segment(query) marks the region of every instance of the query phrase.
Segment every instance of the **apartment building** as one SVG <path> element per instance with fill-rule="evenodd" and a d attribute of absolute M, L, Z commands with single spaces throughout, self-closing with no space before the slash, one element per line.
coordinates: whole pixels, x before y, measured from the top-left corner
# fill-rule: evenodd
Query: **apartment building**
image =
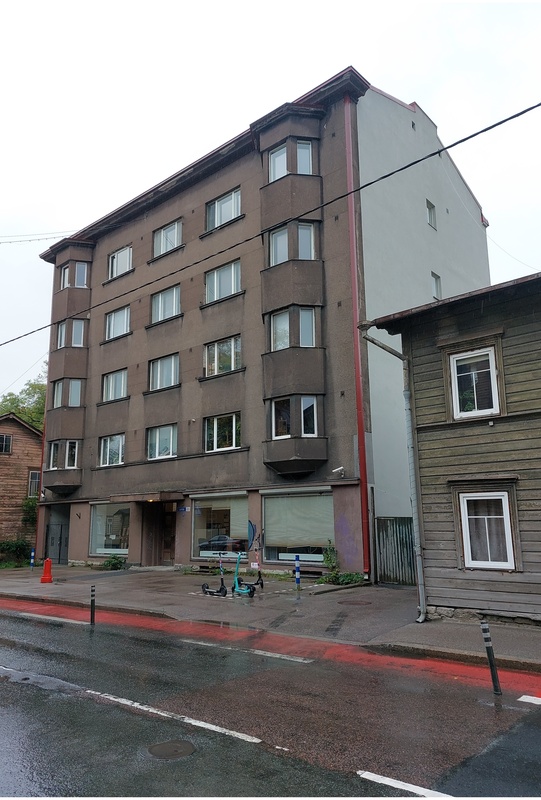
<path fill-rule="evenodd" d="M 393 386 L 402 379 L 400 365 L 380 364 L 359 335 L 358 324 L 369 317 L 430 301 L 434 293 L 468 291 L 488 283 L 486 240 L 482 210 L 446 152 L 397 176 L 372 184 L 373 179 L 441 147 L 434 125 L 416 105 L 406 105 L 376 90 L 351 66 L 294 102 L 275 109 L 232 140 L 41 255 L 54 269 L 45 462 L 43 466 L 44 511 L 39 543 L 44 554 L 50 550 L 50 533 L 56 525 L 68 533 L 67 561 L 88 563 L 116 553 L 136 565 L 202 564 L 222 553 L 277 569 L 290 568 L 297 554 L 304 568 L 322 567 L 324 549 L 330 542 L 337 548 L 342 569 L 371 574 L 371 529 L 378 514 L 403 516 L 409 502 L 404 416 Z M 248 546 L 248 521 L 257 531 L 252 551 Z"/>

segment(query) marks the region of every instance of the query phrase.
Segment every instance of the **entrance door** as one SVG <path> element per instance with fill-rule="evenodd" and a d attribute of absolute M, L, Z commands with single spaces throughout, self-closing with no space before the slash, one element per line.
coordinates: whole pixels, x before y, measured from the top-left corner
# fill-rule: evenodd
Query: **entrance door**
<path fill-rule="evenodd" d="M 176 503 L 167 503 L 156 502 L 152 503 L 145 503 L 143 509 L 143 566 L 170 566 L 174 565 L 176 518 Z"/>
<path fill-rule="evenodd" d="M 58 564 L 68 564 L 69 524 L 54 523 L 50 523 L 46 529 L 46 538 L 45 557 L 51 558 L 52 562 Z"/>

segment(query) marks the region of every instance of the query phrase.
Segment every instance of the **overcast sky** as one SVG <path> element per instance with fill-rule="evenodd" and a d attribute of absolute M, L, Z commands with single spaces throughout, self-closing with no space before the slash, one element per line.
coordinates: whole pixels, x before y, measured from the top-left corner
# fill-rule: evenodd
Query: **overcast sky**
<path fill-rule="evenodd" d="M 308 4 L 294 0 L 273 3 L 161 0 L 145 3 L 123 0 L 79 2 L 72 0 L 5 0 L 1 5 L 2 124 L 0 131 L 0 266 L 2 278 L 0 344 L 50 323 L 52 267 L 38 257 L 51 243 L 89 224 L 247 129 L 254 121 L 283 103 L 293 101 L 346 67 L 354 66 L 371 84 L 405 102 L 416 102 L 435 123 L 445 146 L 541 101 L 541 3 L 348 1 Z M 489 220 L 488 241 L 492 284 L 541 271 L 539 240 L 541 209 L 541 107 L 450 152 Z M 0 394 L 20 390 L 26 381 L 36 377 L 48 352 L 49 332 L 45 330 L 0 347 Z"/>

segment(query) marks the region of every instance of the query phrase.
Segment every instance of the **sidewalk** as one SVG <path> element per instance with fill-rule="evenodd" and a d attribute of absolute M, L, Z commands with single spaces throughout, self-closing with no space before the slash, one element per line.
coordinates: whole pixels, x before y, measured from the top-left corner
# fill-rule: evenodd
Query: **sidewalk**
<path fill-rule="evenodd" d="M 95 587 L 96 610 L 120 610 L 197 622 L 205 622 L 231 628 L 269 631 L 284 635 L 359 645 L 376 651 L 405 655 L 426 656 L 482 663 L 488 662 L 479 622 L 446 620 L 417 623 L 417 590 L 413 587 L 369 585 L 340 589 L 303 580 L 299 592 L 293 579 L 265 578 L 263 591 L 259 586 L 253 599 L 231 595 L 232 575 L 224 576 L 229 595 L 225 598 L 204 595 L 201 589 L 202 582 L 218 588 L 220 577 L 197 574 L 184 574 L 172 568 L 144 568 L 107 572 L 87 568 L 52 565 L 53 583 L 41 583 L 42 569 L 0 570 L 0 613 L 3 598 L 52 603 L 66 606 L 90 607 L 91 586 Z M 490 630 L 496 664 L 508 668 L 541 672 L 541 625 L 490 622 Z"/>

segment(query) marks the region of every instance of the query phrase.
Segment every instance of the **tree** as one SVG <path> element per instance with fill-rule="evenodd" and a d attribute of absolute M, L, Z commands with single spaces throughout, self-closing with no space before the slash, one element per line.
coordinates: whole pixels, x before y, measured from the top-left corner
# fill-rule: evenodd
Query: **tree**
<path fill-rule="evenodd" d="M 44 424 L 47 378 L 47 363 L 45 363 L 37 377 L 33 380 L 29 380 L 18 394 L 11 392 L 5 394 L 0 397 L 0 414 L 13 413 L 17 414 L 23 420 L 40 430 L 43 430 Z"/>

